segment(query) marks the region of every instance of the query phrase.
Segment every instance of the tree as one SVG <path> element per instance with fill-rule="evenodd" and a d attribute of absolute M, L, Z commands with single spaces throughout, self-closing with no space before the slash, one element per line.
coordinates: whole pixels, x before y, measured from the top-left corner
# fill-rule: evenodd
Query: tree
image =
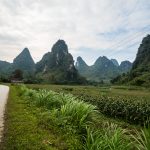
<path fill-rule="evenodd" d="M 23 73 L 20 69 L 16 69 L 12 74 L 12 79 L 18 80 L 22 80 L 23 78 Z"/>

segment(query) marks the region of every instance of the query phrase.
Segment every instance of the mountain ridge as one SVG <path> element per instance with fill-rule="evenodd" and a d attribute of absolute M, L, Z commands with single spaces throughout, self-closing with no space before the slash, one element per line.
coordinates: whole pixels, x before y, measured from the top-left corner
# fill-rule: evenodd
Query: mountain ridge
<path fill-rule="evenodd" d="M 117 60 L 115 59 L 109 59 L 105 56 L 101 56 L 96 60 L 94 64 L 90 66 L 86 64 L 86 62 L 79 56 L 77 59 L 77 61 L 74 66 L 74 61 L 72 56 L 69 52 L 68 47 L 64 40 L 59 40 L 52 46 L 51 51 L 50 51 L 44 54 L 39 62 L 35 63 L 32 57 L 28 48 L 24 48 L 21 53 L 14 58 L 13 63 L 6 62 L 2 61 L 0 61 L 0 74 L 7 73 L 9 74 L 7 75 L 13 74 L 11 73 L 17 69 L 23 70 L 24 76 L 28 76 L 32 75 L 32 77 L 34 76 L 41 80 L 59 83 L 72 82 L 80 82 L 85 81 L 84 77 L 90 80 L 98 82 L 102 80 L 109 80 L 124 72 L 124 70 L 128 71 L 128 66 L 124 69 L 118 69 L 120 66 Z M 6 69 L 1 69 L 4 68 Z"/>
<path fill-rule="evenodd" d="M 85 77 L 89 80 L 91 80 L 99 82 L 102 80 L 110 80 L 123 73 L 125 73 L 129 71 L 131 69 L 132 63 L 128 61 L 122 61 L 120 65 L 116 59 L 109 59 L 105 56 L 101 56 L 97 58 L 93 65 L 89 66 L 86 63 L 82 58 L 80 55 L 77 59 L 76 63 L 76 67 L 80 74 Z M 115 60 L 115 64 L 114 61 L 111 60 Z"/>

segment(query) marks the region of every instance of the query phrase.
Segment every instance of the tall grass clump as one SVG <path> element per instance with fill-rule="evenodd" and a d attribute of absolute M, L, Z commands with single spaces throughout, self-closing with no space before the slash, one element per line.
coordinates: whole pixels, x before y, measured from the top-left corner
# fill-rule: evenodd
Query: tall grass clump
<path fill-rule="evenodd" d="M 44 107 L 48 109 L 56 108 L 60 108 L 60 107 L 65 101 L 65 99 L 62 94 L 58 94 L 58 93 L 52 91 L 48 91 L 44 89 L 41 90 L 41 89 L 37 91 L 37 90 L 28 89 L 28 88 L 23 85 L 22 87 L 21 85 L 21 90 L 23 94 L 26 98 L 28 97 L 30 98 L 30 102 L 34 103 L 36 106 L 40 107 Z"/>
<path fill-rule="evenodd" d="M 32 89 L 28 89 L 25 85 L 21 85 L 20 90 L 20 95 L 24 95 L 24 96 L 32 98 L 30 97 L 34 98 L 32 97 L 36 96 L 37 92 L 36 91 Z"/>
<path fill-rule="evenodd" d="M 85 142 L 85 143 L 83 147 L 84 150 L 125 150 L 130 149 L 130 141 L 127 137 L 126 135 L 126 131 L 125 130 L 118 127 L 114 124 L 111 123 L 106 126 L 104 126 L 101 130 L 93 131 L 92 129 L 88 128 L 87 129 L 87 134 L 85 138 L 84 136 Z"/>
<path fill-rule="evenodd" d="M 99 150 L 103 148 L 101 147 L 105 147 L 105 143 L 103 142 L 103 138 L 101 132 L 99 131 L 95 131 L 95 133 L 92 129 L 88 128 L 87 129 L 87 134 L 85 138 L 84 136 L 85 144 L 83 145 L 83 149 L 86 150 Z"/>
<path fill-rule="evenodd" d="M 62 120 L 65 126 L 66 125 L 71 125 L 78 128 L 79 130 L 83 128 L 85 128 L 85 126 L 92 122 L 92 116 L 96 114 L 97 112 L 96 107 L 90 104 L 86 103 L 82 101 L 77 100 L 71 101 L 73 100 L 68 99 L 65 104 L 61 106 L 60 110 L 55 110 L 55 116 L 59 119 L 57 120 Z"/>
<path fill-rule="evenodd" d="M 52 91 L 43 90 L 39 90 L 36 96 L 36 98 L 35 102 L 37 106 L 42 107 L 42 106 L 48 108 L 48 109 L 55 108 L 55 107 L 58 108 L 63 104 L 63 102 L 60 98 L 58 94 Z"/>
<path fill-rule="evenodd" d="M 133 138 L 134 144 L 132 144 L 136 146 L 135 147 L 139 150 L 150 150 L 150 126 L 149 128 L 145 128 L 140 132 L 136 130 L 134 135 L 130 136 Z"/>
<path fill-rule="evenodd" d="M 36 91 L 36 90 L 29 89 L 23 86 L 24 87 L 21 87 L 24 92 L 25 97 L 26 96 L 30 96 L 32 103 L 33 101 L 35 105 L 39 107 L 44 107 L 51 111 L 51 114 L 55 121 L 57 120 L 58 124 L 73 126 L 73 127 L 81 129 L 85 127 L 87 125 L 92 122 L 93 115 L 97 115 L 95 114 L 98 113 L 96 109 L 96 106 L 87 103 L 83 101 L 78 100 L 78 99 L 70 94 L 56 93 L 56 92 L 44 90 L 44 89 Z"/>

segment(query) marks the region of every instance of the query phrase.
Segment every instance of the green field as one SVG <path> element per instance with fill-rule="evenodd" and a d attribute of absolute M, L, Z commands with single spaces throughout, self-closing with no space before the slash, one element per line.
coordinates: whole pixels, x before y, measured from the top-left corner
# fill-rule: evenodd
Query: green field
<path fill-rule="evenodd" d="M 6 150 L 24 150 L 28 149 L 35 150 L 41 149 L 45 150 L 66 149 L 78 150 L 82 149 L 87 150 L 110 150 L 133 149 L 150 150 L 150 131 L 149 127 L 150 107 L 150 90 L 148 89 L 138 87 L 116 86 L 99 87 L 89 86 L 75 86 L 53 85 L 38 85 L 16 86 L 12 85 L 10 88 L 10 93 L 6 111 L 5 132 L 3 142 L 0 148 Z"/>
<path fill-rule="evenodd" d="M 84 101 L 92 103 L 92 104 L 97 106 L 100 111 L 100 112 L 109 117 L 123 120 L 132 124 L 132 123 L 137 125 L 142 124 L 146 121 L 145 120 L 149 120 L 150 115 L 150 89 L 142 88 L 143 87 L 127 86 L 110 86 L 104 87 L 84 86 L 74 86 L 54 85 L 29 85 L 29 87 L 36 89 L 44 89 L 51 90 L 55 91 L 59 93 L 70 93 Z M 143 115 L 146 117 L 143 121 Z M 140 111 L 140 109 L 142 110 L 144 111 Z"/>
<path fill-rule="evenodd" d="M 34 85 L 28 85 L 29 87 L 34 88 L 42 88 L 50 90 L 53 90 L 57 92 L 65 92 L 70 93 L 74 95 L 86 94 L 92 96 L 98 96 L 102 95 L 113 96 L 132 96 L 138 98 L 143 98 L 150 99 L 150 89 L 142 87 L 130 86 L 97 86 L 78 86 L 60 85 L 36 85 L 32 84 Z"/>

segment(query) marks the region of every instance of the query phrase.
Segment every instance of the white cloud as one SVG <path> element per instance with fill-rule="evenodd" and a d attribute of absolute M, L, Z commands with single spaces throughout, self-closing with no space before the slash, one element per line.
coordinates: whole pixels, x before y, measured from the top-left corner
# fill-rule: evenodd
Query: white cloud
<path fill-rule="evenodd" d="M 147 0 L 99 0 L 28 0 L 0 0 L 0 59 L 5 60 L 12 61 L 15 56 L 25 47 L 29 47 L 31 53 L 36 61 L 40 60 L 43 54 L 50 50 L 53 44 L 60 38 L 64 39 L 67 43 L 71 52 L 75 58 L 80 55 L 87 60 L 87 63 L 91 64 L 98 56 L 103 55 L 110 57 L 116 58 L 120 61 L 127 59 L 134 60 L 137 50 L 137 48 L 141 41 L 143 36 L 144 36 L 150 32 L 150 12 L 150 2 Z M 128 48 L 128 47 L 135 43 L 137 44 Z"/>

